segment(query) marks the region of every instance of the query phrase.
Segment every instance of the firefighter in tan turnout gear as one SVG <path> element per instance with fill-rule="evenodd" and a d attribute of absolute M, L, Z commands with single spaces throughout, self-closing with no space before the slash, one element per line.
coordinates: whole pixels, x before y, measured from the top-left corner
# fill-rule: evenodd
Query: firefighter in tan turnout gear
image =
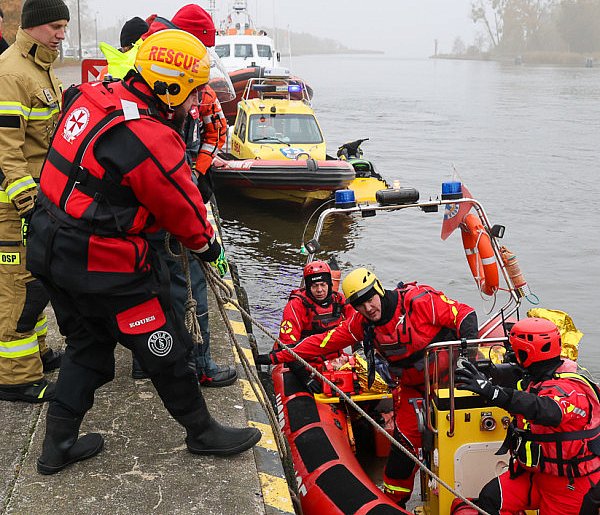
<path fill-rule="evenodd" d="M 65 36 L 65 31 L 69 18 L 69 10 L 62 0 L 25 0 L 15 44 L 0 56 L 0 400 L 17 400 L 29 402 L 43 402 L 52 398 L 55 386 L 44 379 L 43 372 L 58 368 L 62 354 L 49 350 L 45 344 L 47 322 L 43 311 L 48 302 L 48 296 L 39 280 L 34 279 L 26 269 L 25 258 L 27 224 L 35 203 L 40 173 L 58 118 L 62 87 L 53 70 L 52 64 L 58 56 L 58 46 Z"/>

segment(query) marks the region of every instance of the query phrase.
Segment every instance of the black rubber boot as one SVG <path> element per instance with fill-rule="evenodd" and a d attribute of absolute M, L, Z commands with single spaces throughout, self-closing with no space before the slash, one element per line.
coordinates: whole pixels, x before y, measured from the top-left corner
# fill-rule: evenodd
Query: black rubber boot
<path fill-rule="evenodd" d="M 43 367 L 43 372 L 46 373 L 54 370 L 60 368 L 62 359 L 64 355 L 64 351 L 54 351 L 53 349 L 49 349 L 45 354 L 41 356 Z"/>
<path fill-rule="evenodd" d="M 93 457 L 102 450 L 104 441 L 101 435 L 97 433 L 91 433 L 78 438 L 79 429 L 82 419 L 61 417 L 47 414 L 46 433 L 42 453 L 37 462 L 37 469 L 40 474 L 47 475 L 57 473 L 73 463 Z"/>
<path fill-rule="evenodd" d="M 199 382 L 202 386 L 209 387 L 222 387 L 232 385 L 237 379 L 237 373 L 234 367 L 227 365 L 216 365 L 216 370 L 212 370 L 208 373 L 204 372 L 198 372 Z"/>
<path fill-rule="evenodd" d="M 47 381 L 46 379 L 42 379 L 35 383 L 23 385 L 6 385 L 0 386 L 0 400 L 16 401 L 20 401 L 32 403 L 40 403 L 49 401 L 53 399 L 55 394 L 55 383 Z"/>
<path fill-rule="evenodd" d="M 258 429 L 249 427 L 243 428 L 233 428 L 221 425 L 211 417 L 204 411 L 196 411 L 188 415 L 176 417 L 177 421 L 186 428 L 187 433 L 186 442 L 189 451 L 194 454 L 206 455 L 227 456 L 241 453 L 253 447 L 261 438 L 261 434 Z"/>

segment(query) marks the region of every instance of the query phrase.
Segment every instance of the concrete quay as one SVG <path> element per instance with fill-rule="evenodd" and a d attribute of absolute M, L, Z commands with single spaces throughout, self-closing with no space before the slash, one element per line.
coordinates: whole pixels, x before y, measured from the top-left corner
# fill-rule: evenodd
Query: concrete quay
<path fill-rule="evenodd" d="M 271 429 L 234 352 L 222 320 L 218 316 L 216 300 L 209 294 L 211 320 L 211 350 L 217 362 L 236 364 L 240 378 L 234 385 L 223 388 L 203 388 L 202 392 L 214 417 L 222 423 L 236 426 L 253 425 L 262 431 L 263 437 L 254 449 L 237 456 L 224 458 L 198 456 L 188 453 L 184 442 L 185 432 L 168 414 L 149 380 L 134 380 L 130 377 L 131 359 L 129 350 L 117 346 L 115 379 L 97 391 L 95 404 L 83 421 L 81 433 L 98 432 L 105 437 L 105 448 L 98 456 L 76 464 L 55 475 L 43 476 L 36 472 L 36 461 L 40 453 L 45 431 L 46 405 L 0 401 L 0 416 L 3 428 L 0 443 L 0 515 L 91 514 L 205 514 L 209 515 L 276 514 L 294 513 Z M 241 343 L 248 346 L 239 312 L 229 308 L 233 325 Z M 51 348 L 60 348 L 64 341 L 52 319 L 47 339 Z M 249 347 L 244 349 L 246 356 L 252 356 Z M 58 374 L 54 372 L 48 378 L 55 380 Z M 53 319 L 50 306 L 46 313 Z"/>

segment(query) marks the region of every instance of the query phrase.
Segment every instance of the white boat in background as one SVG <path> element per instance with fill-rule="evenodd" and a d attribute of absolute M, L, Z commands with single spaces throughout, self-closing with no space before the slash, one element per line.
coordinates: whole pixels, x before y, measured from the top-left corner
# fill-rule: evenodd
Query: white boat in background
<path fill-rule="evenodd" d="M 276 66 L 280 59 L 280 54 L 276 51 L 273 40 L 264 30 L 257 30 L 247 9 L 247 0 L 235 0 L 232 10 L 222 23 L 217 33 L 215 44 L 215 51 L 228 72 L 255 66 L 271 68 Z"/>

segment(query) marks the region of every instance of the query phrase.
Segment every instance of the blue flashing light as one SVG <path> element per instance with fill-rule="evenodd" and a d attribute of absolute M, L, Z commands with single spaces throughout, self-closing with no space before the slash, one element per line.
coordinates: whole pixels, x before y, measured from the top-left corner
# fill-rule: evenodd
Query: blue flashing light
<path fill-rule="evenodd" d="M 455 199 L 462 198 L 463 194 L 462 193 L 462 186 L 461 182 L 457 181 L 451 181 L 447 182 L 442 182 L 442 199 L 445 200 Z"/>
<path fill-rule="evenodd" d="M 293 93 L 297 93 L 301 92 L 302 88 L 302 86 L 298 84 L 291 84 L 289 85 L 288 86 L 288 92 Z"/>
<path fill-rule="evenodd" d="M 338 208 L 348 208 L 356 206 L 355 192 L 352 190 L 345 189 L 347 190 L 335 190 L 335 206 Z"/>

